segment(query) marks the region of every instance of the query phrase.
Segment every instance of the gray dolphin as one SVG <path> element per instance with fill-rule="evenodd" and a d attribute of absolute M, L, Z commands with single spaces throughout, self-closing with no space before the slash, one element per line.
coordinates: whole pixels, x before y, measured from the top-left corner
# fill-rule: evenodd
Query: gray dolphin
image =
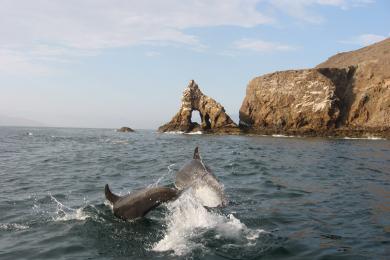
<path fill-rule="evenodd" d="M 151 210 L 163 203 L 171 200 L 177 198 L 179 191 L 175 189 L 166 187 L 162 187 L 146 188 L 124 196 L 119 196 L 112 193 L 107 183 L 105 189 L 105 195 L 107 199 L 113 204 L 113 211 L 115 216 L 122 219 L 127 220 L 139 218 L 144 216 Z"/>
<path fill-rule="evenodd" d="M 212 189 L 219 197 L 221 202 L 218 206 L 224 206 L 228 203 L 224 193 L 224 186 L 219 182 L 217 178 L 212 172 L 210 168 L 206 165 L 205 165 L 200 156 L 198 147 L 196 147 L 194 152 L 193 159 L 187 163 L 178 171 L 176 175 L 175 186 L 178 190 L 183 190 L 192 187 L 196 189 L 202 187 L 208 187 Z"/>

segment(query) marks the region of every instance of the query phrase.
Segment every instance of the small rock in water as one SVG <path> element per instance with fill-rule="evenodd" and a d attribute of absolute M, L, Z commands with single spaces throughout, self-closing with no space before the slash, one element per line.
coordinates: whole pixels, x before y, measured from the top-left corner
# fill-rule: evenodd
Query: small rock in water
<path fill-rule="evenodd" d="M 129 127 L 121 127 L 121 128 L 116 131 L 118 132 L 134 132 L 134 130 Z"/>

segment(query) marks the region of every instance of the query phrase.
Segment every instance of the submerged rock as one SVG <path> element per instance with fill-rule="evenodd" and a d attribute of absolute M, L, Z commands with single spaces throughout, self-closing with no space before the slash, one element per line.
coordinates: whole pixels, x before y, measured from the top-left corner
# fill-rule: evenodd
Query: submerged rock
<path fill-rule="evenodd" d="M 121 128 L 116 131 L 118 132 L 134 132 L 134 130 L 129 127 L 121 127 Z"/>
<path fill-rule="evenodd" d="M 332 57 L 325 62 L 312 69 L 276 72 L 255 78 L 249 82 L 244 100 L 240 110 L 240 127 L 247 132 L 260 133 L 276 133 L 322 135 L 358 135 L 377 134 L 383 136 L 389 136 L 390 130 L 390 38 L 383 41 L 355 51 L 338 54 Z"/>
<path fill-rule="evenodd" d="M 194 80 L 191 80 L 188 86 L 183 92 L 182 103 L 178 113 L 173 117 L 171 121 L 165 124 L 157 129 L 161 132 L 181 131 L 184 132 L 193 132 L 198 131 L 214 133 L 227 133 L 240 132 L 237 126 L 233 121 L 226 113 L 224 107 L 219 103 L 213 99 L 203 94 Z M 193 111 L 198 111 L 201 119 L 201 124 L 191 121 Z"/>

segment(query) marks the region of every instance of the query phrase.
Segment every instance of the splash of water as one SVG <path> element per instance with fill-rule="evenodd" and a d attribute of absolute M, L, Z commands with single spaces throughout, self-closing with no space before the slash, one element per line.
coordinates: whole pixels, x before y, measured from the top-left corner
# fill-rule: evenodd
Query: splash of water
<path fill-rule="evenodd" d="M 173 166 L 174 168 L 175 164 L 172 164 L 167 167 L 168 169 L 167 173 L 164 174 L 157 179 L 157 181 L 149 185 L 148 184 L 148 188 L 151 188 L 158 187 L 158 186 L 163 179 L 170 176 L 174 173 Z"/>
<path fill-rule="evenodd" d="M 207 185 L 195 185 L 193 189 L 192 190 L 192 195 L 195 196 L 202 205 L 208 207 L 217 207 L 217 206 L 222 204 L 223 203 L 223 199 L 222 198 L 215 190 L 211 188 Z"/>
<path fill-rule="evenodd" d="M 56 215 L 53 218 L 54 221 L 59 221 L 78 220 L 84 220 L 90 217 L 90 216 L 86 214 L 83 210 L 83 208 L 78 208 L 76 209 L 68 207 L 63 204 L 57 200 L 54 196 L 50 195 L 51 200 L 55 202 L 57 207 Z"/>
<path fill-rule="evenodd" d="M 211 204 L 218 198 L 217 194 L 201 192 L 195 193 L 190 189 L 186 191 L 176 200 L 167 204 L 168 212 L 166 216 L 167 229 L 163 238 L 153 246 L 152 251 L 172 251 L 176 255 L 185 255 L 197 248 L 203 248 L 204 246 L 197 238 L 201 237 L 204 233 L 212 230 L 216 232 L 215 239 L 223 239 L 223 238 L 244 240 L 248 243 L 258 238 L 261 233 L 266 232 L 263 230 L 252 230 L 248 228 L 238 219 L 231 214 L 227 216 L 219 213 L 208 211 L 202 203 Z M 196 196 L 202 193 L 202 201 Z"/>

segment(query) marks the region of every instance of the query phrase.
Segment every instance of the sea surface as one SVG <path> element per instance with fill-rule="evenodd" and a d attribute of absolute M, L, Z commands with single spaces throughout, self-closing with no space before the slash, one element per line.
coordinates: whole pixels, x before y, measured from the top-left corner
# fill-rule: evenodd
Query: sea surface
<path fill-rule="evenodd" d="M 0 259 L 247 259 L 390 259 L 390 141 L 378 140 L 305 138 L 276 136 L 226 136 L 162 134 L 149 130 L 140 130 L 134 133 L 119 133 L 111 129 L 23 128 L 0 127 Z M 104 185 L 108 182 L 114 192 L 122 195 L 150 185 L 172 185 L 177 170 L 190 158 L 198 145 L 203 160 L 224 185 L 229 204 L 225 208 L 209 209 L 203 207 L 197 198 L 186 192 L 176 201 L 161 205 L 144 218 L 133 221 L 123 221 L 114 217 L 111 207 L 104 197 Z"/>

